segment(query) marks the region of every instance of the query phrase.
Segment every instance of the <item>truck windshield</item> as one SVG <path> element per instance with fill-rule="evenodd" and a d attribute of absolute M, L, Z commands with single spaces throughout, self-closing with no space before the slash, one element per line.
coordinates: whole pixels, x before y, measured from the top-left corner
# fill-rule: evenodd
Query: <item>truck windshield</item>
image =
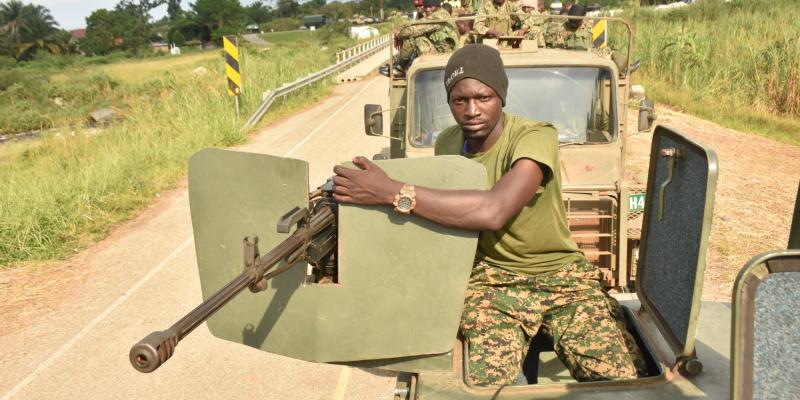
<path fill-rule="evenodd" d="M 595 67 L 584 67 L 540 68 L 507 68 L 509 83 L 505 111 L 532 119 L 550 122 L 557 128 L 560 142 L 570 144 L 598 144 L 611 142 L 615 137 L 616 115 L 613 80 L 610 71 Z M 410 138 L 411 144 L 418 147 L 430 147 L 443 129 L 455 124 L 447 102 L 443 81 L 443 69 L 417 72 L 414 79 L 413 109 Z"/>

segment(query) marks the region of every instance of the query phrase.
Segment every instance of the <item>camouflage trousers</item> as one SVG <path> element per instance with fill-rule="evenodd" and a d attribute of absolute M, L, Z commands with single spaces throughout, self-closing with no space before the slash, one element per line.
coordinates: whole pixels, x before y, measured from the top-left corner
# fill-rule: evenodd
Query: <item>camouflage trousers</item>
<path fill-rule="evenodd" d="M 600 287 L 600 271 L 584 259 L 547 276 L 529 276 L 515 273 L 480 262 L 473 267 L 461 322 L 461 329 L 468 346 L 469 365 L 468 382 L 475 385 L 497 386 L 516 384 L 530 341 L 540 328 L 552 339 L 556 353 L 577 381 L 628 379 L 643 374 L 646 368 L 640 351 L 632 335 L 627 330 L 620 305 Z"/>

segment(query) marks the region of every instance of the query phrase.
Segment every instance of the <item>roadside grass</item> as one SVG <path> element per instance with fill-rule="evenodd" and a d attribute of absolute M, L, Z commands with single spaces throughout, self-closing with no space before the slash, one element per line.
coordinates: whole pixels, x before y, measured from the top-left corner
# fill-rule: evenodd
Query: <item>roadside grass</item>
<path fill-rule="evenodd" d="M 241 58 L 244 81 L 241 99 L 241 120 L 236 118 L 232 99 L 227 96 L 223 58 L 199 56 L 197 63 L 184 65 L 185 71 L 169 71 L 153 72 L 154 78 L 138 83 L 135 89 L 123 89 L 127 83 L 109 77 L 117 71 L 128 71 L 123 65 L 104 73 L 116 86 L 109 84 L 99 89 L 112 92 L 122 90 L 120 97 L 124 100 L 123 120 L 97 132 L 81 128 L 56 129 L 35 143 L 19 143 L 9 147 L 0 145 L 0 267 L 63 258 L 106 236 L 113 225 L 125 220 L 152 201 L 156 194 L 173 187 L 185 174 L 189 155 L 200 149 L 213 146 L 224 147 L 244 142 L 248 134 L 239 130 L 242 122 L 259 104 L 262 92 L 323 68 L 333 61 L 336 47 L 330 46 L 324 51 L 316 41 L 306 41 L 288 46 L 275 46 L 265 50 L 243 45 Z M 320 98 L 333 86 L 329 79 L 294 93 L 273 106 L 265 119 L 267 123 Z M 190 72 L 199 65 L 209 72 L 202 74 Z M 146 68 L 159 69 L 158 64 L 145 63 Z"/>
<path fill-rule="evenodd" d="M 695 4 L 671 11 L 655 12 L 651 9 L 633 8 L 628 13 L 635 30 L 635 53 L 632 58 L 642 58 L 642 68 L 633 75 L 633 79 L 645 86 L 649 97 L 729 127 L 756 133 L 772 139 L 800 146 L 800 27 L 794 14 L 785 10 L 795 9 L 794 0 L 702 0 Z"/>
<path fill-rule="evenodd" d="M 173 72 L 172 73 L 189 71 L 201 62 L 221 57 L 221 49 L 211 50 L 194 51 L 187 54 L 183 54 L 179 57 L 163 57 L 145 60 L 137 60 L 94 67 L 83 72 L 90 75 L 101 71 L 117 82 L 132 84 L 143 83 L 165 73 Z M 69 73 L 61 73 L 52 75 L 51 80 L 59 82 L 66 82 L 74 78 L 74 72 Z"/>
<path fill-rule="evenodd" d="M 0 114 L 0 134 L 12 133 L 65 126 L 83 126 L 90 112 L 99 108 L 109 107 L 119 110 L 125 110 L 132 99 L 152 94 L 154 82 L 171 73 L 190 72 L 189 66 L 196 65 L 203 61 L 221 57 L 219 51 L 207 51 L 198 51 L 178 57 L 160 56 L 142 60 L 122 58 L 116 54 L 100 57 L 80 58 L 76 56 L 58 56 L 44 55 L 38 59 L 15 68 L 3 69 L 0 73 L 0 107 L 4 112 Z"/>

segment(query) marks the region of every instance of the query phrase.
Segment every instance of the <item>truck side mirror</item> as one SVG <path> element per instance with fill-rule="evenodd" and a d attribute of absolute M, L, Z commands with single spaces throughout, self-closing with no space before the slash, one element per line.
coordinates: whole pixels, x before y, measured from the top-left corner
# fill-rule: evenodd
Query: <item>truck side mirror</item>
<path fill-rule="evenodd" d="M 642 99 L 640 102 L 639 110 L 638 127 L 638 131 L 641 132 L 647 131 L 651 129 L 654 121 L 657 119 L 654 108 L 654 101 L 649 99 Z"/>
<path fill-rule="evenodd" d="M 373 104 L 366 104 L 364 107 L 364 123 L 366 136 L 383 136 L 383 122 L 382 109 L 381 105 Z"/>

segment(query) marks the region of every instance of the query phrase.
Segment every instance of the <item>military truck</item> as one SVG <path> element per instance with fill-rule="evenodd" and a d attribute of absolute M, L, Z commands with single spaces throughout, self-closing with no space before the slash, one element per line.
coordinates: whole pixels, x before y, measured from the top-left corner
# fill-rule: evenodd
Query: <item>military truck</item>
<path fill-rule="evenodd" d="M 318 29 L 322 27 L 328 23 L 328 17 L 325 15 L 307 15 L 303 17 L 303 25 L 307 28 L 312 28 Z"/>
<path fill-rule="evenodd" d="M 640 262 L 634 293 L 615 293 L 622 302 L 630 329 L 645 354 L 648 371 L 636 379 L 608 382 L 574 382 L 553 352 L 553 346 L 545 335 L 532 338 L 518 384 L 491 388 L 466 384 L 468 350 L 458 336 L 458 326 L 478 233 L 439 226 L 417 217 L 397 214 L 391 208 L 335 204 L 329 183 L 309 192 L 306 161 L 208 148 L 194 155 L 189 162 L 189 199 L 204 303 L 164 331 L 152 333 L 131 348 L 128 356 L 135 369 L 150 373 L 172 357 L 180 340 L 205 321 L 214 336 L 296 359 L 399 371 L 395 399 L 673 399 L 680 398 L 735 399 L 796 398 L 800 383 L 793 375 L 800 352 L 800 295 L 800 198 L 796 204 L 788 249 L 757 255 L 744 267 L 733 288 L 733 304 L 700 301 L 718 168 L 716 153 L 665 126 L 654 129 L 642 223 Z M 408 157 L 376 161 L 392 178 L 440 189 L 481 189 L 486 183 L 484 167 L 460 156 Z M 589 78 L 609 95 L 601 97 L 610 127 L 620 125 L 615 94 L 618 89 L 615 66 L 584 67 L 578 62 L 572 68 L 596 68 Z M 593 145 L 621 150 L 619 132 L 600 129 L 568 141 L 563 150 L 583 147 L 571 141 L 601 141 Z M 582 77 L 568 70 L 544 73 L 559 84 L 571 85 Z M 381 120 L 370 113 L 374 133 Z M 412 84 L 403 95 L 415 97 Z M 395 132 L 393 141 L 408 141 Z M 597 198 L 611 193 L 597 190 Z M 247 287 L 252 293 L 238 295 Z M 422 69 L 424 58 L 414 67 Z"/>
<path fill-rule="evenodd" d="M 563 195 L 573 237 L 592 263 L 601 268 L 605 287 L 622 291 L 633 290 L 640 237 L 644 192 L 641 186 L 632 186 L 626 180 L 626 142 L 631 130 L 649 130 L 655 117 L 650 100 L 641 105 L 639 127 L 628 127 L 630 76 L 637 66 L 629 66 L 630 53 L 613 54 L 601 39 L 596 42 L 602 47 L 591 51 L 542 48 L 537 48 L 535 42 L 509 36 L 492 45 L 498 45 L 510 81 L 505 111 L 533 119 L 551 122 L 558 129 L 561 151 Z M 431 54 L 417 57 L 404 76 L 391 74 L 389 93 L 389 149 L 378 157 L 401 158 L 433 155 L 433 144 L 439 132 L 454 123 L 445 96 L 443 76 L 449 54 Z M 382 112 L 380 105 L 365 105 L 366 134 L 378 136 L 383 134 Z M 599 27 L 615 22 L 625 33 L 626 49 L 632 49 L 631 28 L 623 19 L 598 17 L 591 19 Z M 422 21 L 415 24 L 449 23 L 440 21 Z M 598 39 L 608 35 L 604 30 L 596 32 Z"/>
<path fill-rule="evenodd" d="M 645 354 L 648 372 L 637 379 L 608 382 L 574 382 L 558 359 L 546 336 L 533 337 L 518 384 L 496 388 L 475 387 L 465 383 L 468 350 L 458 337 L 458 325 L 478 234 L 440 226 L 412 216 L 399 215 L 390 208 L 335 204 L 328 185 L 308 193 L 308 165 L 305 161 L 215 149 L 202 150 L 189 160 L 189 194 L 198 265 L 204 302 L 168 329 L 152 333 L 129 350 L 130 361 L 137 370 L 150 373 L 172 356 L 180 340 L 205 321 L 214 336 L 266 351 L 308 361 L 398 370 L 395 399 L 617 399 L 621 397 L 651 399 L 704 398 L 711 399 L 796 398 L 800 383 L 793 375 L 800 352 L 800 298 L 796 289 L 800 284 L 800 198 L 796 204 L 788 249 L 758 255 L 744 267 L 734 287 L 732 304 L 701 301 L 707 244 L 715 194 L 717 162 L 714 152 L 666 127 L 659 126 L 654 130 L 642 233 L 641 262 L 635 294 L 618 293 L 631 331 Z M 474 189 L 486 184 L 484 167 L 457 155 L 376 161 L 393 177 L 441 189 Z M 247 287 L 252 293 L 237 295 Z"/>

